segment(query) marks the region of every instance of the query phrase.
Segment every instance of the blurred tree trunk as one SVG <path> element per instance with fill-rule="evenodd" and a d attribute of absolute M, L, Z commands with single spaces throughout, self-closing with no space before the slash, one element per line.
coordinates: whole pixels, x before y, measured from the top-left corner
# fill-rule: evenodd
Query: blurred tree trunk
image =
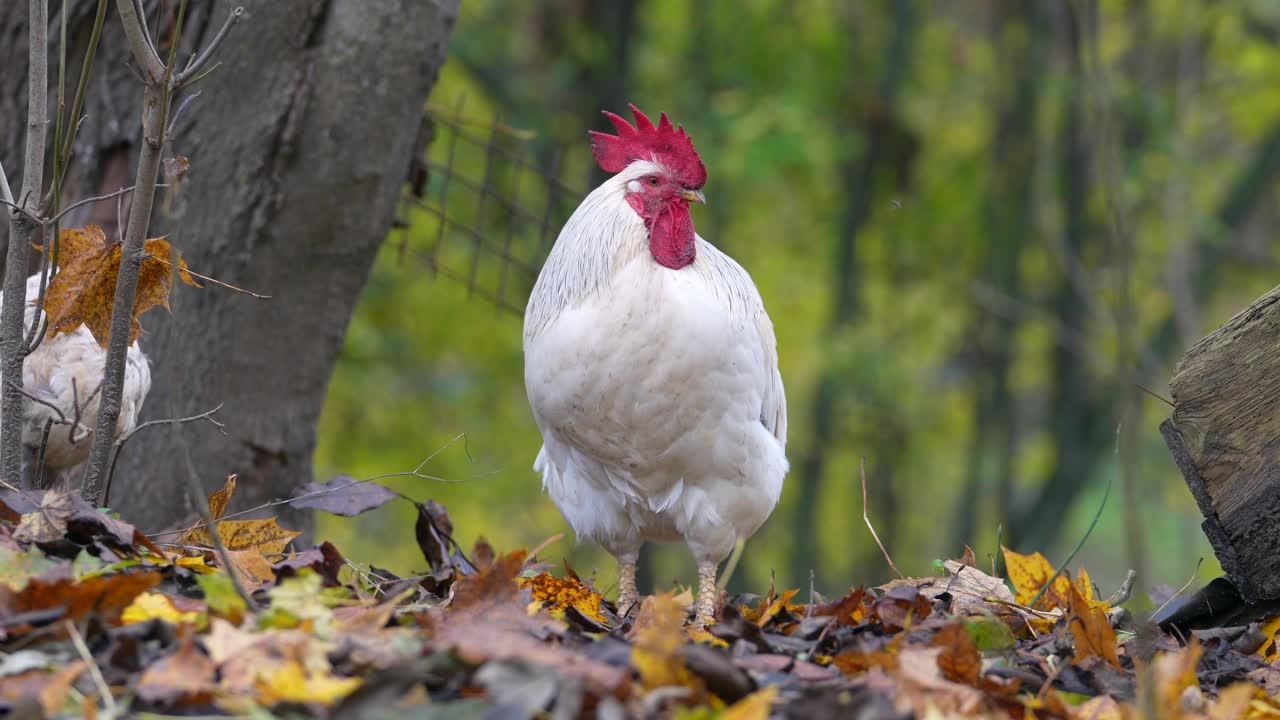
<path fill-rule="evenodd" d="M 174 522 L 187 512 L 182 486 L 194 473 L 207 491 L 220 486 L 230 472 L 240 475 L 234 508 L 242 508 L 289 495 L 293 488 L 311 480 L 317 421 L 347 325 L 389 225 L 412 158 L 426 97 L 444 59 L 446 43 L 457 13 L 457 0 L 403 3 L 386 0 L 245 0 L 246 12 L 220 52 L 221 66 L 195 88 L 202 93 L 176 118 L 170 151 L 190 158 L 189 176 L 159 196 L 152 234 L 168 233 L 194 270 L 273 297 L 265 302 L 209 284 L 198 290 L 177 284 L 170 316 L 154 312 L 142 319 L 148 333 L 141 342 L 152 363 L 153 384 L 143 420 L 193 415 L 224 404 L 218 417 L 227 423 L 225 437 L 206 425 L 160 426 L 140 433 L 126 446 L 111 491 L 111 505 L 148 531 Z M 109 192 L 128 184 L 137 148 L 140 85 L 127 68 L 128 50 L 113 9 L 99 51 L 68 193 L 72 198 Z M 20 136 L 21 71 L 0 78 L 0 151 L 12 158 Z M 207 45 L 234 3 L 194 3 L 183 36 L 184 51 Z M 117 208 L 101 202 L 65 224 L 98 223 L 114 237 Z M 71 32 L 78 59 L 93 11 L 91 3 L 77 3 Z M 13 4 L 0 11 L 0 38 L 20 38 L 21 12 Z M 16 71 L 25 66 L 17 40 L 0 44 L 0 63 Z M 166 29 L 172 21 L 172 2 L 147 15 Z M 285 512 L 286 524 L 309 527 L 309 514 Z"/>
<path fill-rule="evenodd" d="M 1038 88 L 1042 80 L 1045 25 L 1037 3 L 1001 3 L 994 29 L 998 66 L 1011 69 L 1009 86 L 997 103 L 997 115 L 993 130 L 987 208 L 988 239 L 984 282 L 1001 295 L 1016 300 L 1023 296 L 1018 270 L 1024 246 L 1035 245 L 1033 182 L 1036 165 Z M 975 404 L 975 424 L 967 484 L 960 503 L 950 550 L 955 551 L 974 538 L 981 500 L 985 496 L 995 500 L 995 516 L 1007 524 L 1008 501 L 1012 493 L 1017 403 L 1009 383 L 1019 323 L 1016 318 L 986 313 L 978 319 Z M 984 476 L 994 480 L 994 493 L 983 494 Z"/>
<path fill-rule="evenodd" d="M 862 151 L 844 164 L 841 175 L 846 199 L 839 233 L 835 237 L 831 277 L 832 309 L 825 340 L 829 344 L 855 326 L 859 313 L 860 271 L 857 258 L 858 236 L 871 216 L 877 176 L 882 166 L 910 154 L 894 153 L 891 146 L 899 133 L 895 101 L 907 74 L 911 58 L 910 46 L 915 22 L 911 0 L 896 0 L 893 4 L 892 33 L 881 64 L 881 78 L 875 95 L 865 105 L 855 105 L 850 130 L 863 138 Z M 814 567 L 818 556 L 819 534 L 816 517 L 822 481 L 827 466 L 827 453 L 841 427 L 840 418 L 850 394 L 842 358 L 828 358 L 817 383 L 811 407 L 809 444 L 794 463 L 791 482 L 797 485 L 793 515 L 790 522 L 794 539 L 790 566 L 795 574 Z M 891 484 L 883 483 L 876 497 L 891 514 L 896 508 Z M 892 527 L 897 520 L 877 513 L 877 520 Z M 888 543 L 891 535 L 886 532 L 881 537 Z M 885 477 L 892 469 L 884 465 Z"/>

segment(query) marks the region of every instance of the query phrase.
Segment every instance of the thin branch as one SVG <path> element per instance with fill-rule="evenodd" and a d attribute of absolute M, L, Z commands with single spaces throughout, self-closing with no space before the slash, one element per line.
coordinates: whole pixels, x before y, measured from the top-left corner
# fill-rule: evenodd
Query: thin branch
<path fill-rule="evenodd" d="M 165 68 L 150 40 L 145 25 L 145 20 L 141 18 L 134 0 L 117 0 L 117 11 L 120 18 L 134 58 L 148 83 L 161 83 L 165 73 Z"/>
<path fill-rule="evenodd" d="M 263 510 L 289 504 L 307 498 L 318 496 L 366 483 L 394 477 L 413 477 L 447 483 L 456 483 L 465 481 L 453 481 L 425 474 L 421 471 L 432 459 L 467 436 L 460 434 L 430 455 L 416 466 L 413 470 L 381 474 L 336 487 L 332 487 L 303 494 L 295 497 L 273 500 L 245 510 L 223 516 L 220 520 L 229 520 Z M 196 525 L 184 529 L 158 532 L 147 534 L 152 538 L 183 534 L 201 525 Z M 487 473 L 475 477 L 485 477 L 493 473 Z"/>
<path fill-rule="evenodd" d="M 225 436 L 225 424 L 214 419 L 212 415 L 221 410 L 225 404 L 221 403 L 216 407 L 203 413 L 183 418 L 154 420 L 142 423 L 120 437 L 116 440 L 107 473 L 107 477 L 103 492 L 101 504 L 109 507 L 108 501 L 115 467 L 120 454 L 124 446 L 134 435 L 147 428 L 164 424 L 178 425 L 202 420 L 206 420 L 212 424 Z"/>
<path fill-rule="evenodd" d="M 1174 402 L 1160 395 L 1140 384 L 1135 383 L 1136 387 L 1152 397 L 1161 401 L 1172 407 L 1176 407 Z"/>
<path fill-rule="evenodd" d="M 267 295 L 259 294 L 201 274 L 184 267 L 185 268 L 178 268 L 181 272 L 185 272 L 199 278 L 241 293 L 246 294 L 258 299 L 271 299 L 273 296 Z M 176 267 L 169 261 L 154 255 L 148 254 L 147 257 L 154 259 L 172 268 Z"/>
<path fill-rule="evenodd" d="M 7 206 L 15 207 L 12 191 L 2 165 L 4 164 L 0 163 L 0 201 L 3 201 Z"/>
<path fill-rule="evenodd" d="M 96 689 L 102 699 L 103 705 L 108 717 L 116 717 L 115 701 L 109 686 L 106 682 L 101 670 L 89 650 L 79 630 L 70 619 L 64 621 L 65 628 L 78 654 L 87 666 Z"/>
<path fill-rule="evenodd" d="M 862 515 L 865 522 L 889 566 L 900 579 L 906 577 L 896 566 L 874 528 L 868 514 L 868 500 L 865 467 L 865 457 L 860 459 L 860 469 L 863 505 L 863 511 Z"/>
<path fill-rule="evenodd" d="M 56 222 L 70 212 L 85 205 L 115 198 L 132 192 L 136 186 L 129 186 L 107 194 L 82 199 L 69 205 L 48 221 L 51 223 Z M 165 187 L 162 185 L 157 183 L 157 187 Z"/>
<path fill-rule="evenodd" d="M 1198 560 L 1192 575 L 1184 585 L 1151 613 L 1150 617 L 1154 617 L 1162 611 L 1175 599 L 1187 590 L 1195 581 L 1198 576 L 1199 570 L 1203 561 L 1203 556 Z"/>
<path fill-rule="evenodd" d="M 68 118 L 78 118 L 83 107 L 92 68 L 105 22 L 108 0 L 99 1 L 76 91 Z M 63 139 L 63 143 L 59 150 L 63 159 L 62 172 L 64 176 L 70 164 L 73 144 L 81 125 L 81 121 L 76 119 L 71 129 Z M 66 179 L 60 176 L 59 183 Z"/>
<path fill-rule="evenodd" d="M 174 82 L 176 87 L 181 87 L 190 79 L 200 72 L 201 68 L 211 59 L 225 39 L 230 30 L 242 17 L 245 9 L 241 6 L 236 6 L 231 12 L 221 28 L 203 52 L 198 55 L 193 55 L 186 68 L 176 76 Z"/>
<path fill-rule="evenodd" d="M 23 396 L 32 401 L 49 408 L 55 412 L 58 416 L 59 424 L 68 424 L 68 420 L 59 408 L 50 402 L 34 395 L 24 389 L 23 386 L 9 381 L 10 387 Z"/>
<path fill-rule="evenodd" d="M 186 96 L 172 115 L 166 130 L 166 139 L 172 139 L 174 128 L 182 115 L 189 105 L 193 101 L 202 94 L 202 91 L 197 91 Z"/>

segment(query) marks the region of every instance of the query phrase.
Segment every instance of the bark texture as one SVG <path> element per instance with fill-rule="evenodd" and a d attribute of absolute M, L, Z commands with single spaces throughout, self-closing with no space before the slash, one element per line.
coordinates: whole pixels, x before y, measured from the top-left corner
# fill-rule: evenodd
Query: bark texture
<path fill-rule="evenodd" d="M 1224 569 L 1247 603 L 1280 597 L 1280 533 L 1275 532 L 1275 519 L 1280 513 L 1280 368 L 1275 348 L 1280 347 L 1280 287 L 1275 288 L 1190 349 L 1177 366 L 1170 384 L 1176 406 L 1172 416 L 1160 427 L 1172 453 L 1205 518 L 1204 529 Z"/>
<path fill-rule="evenodd" d="M 148 531 L 172 523 L 189 512 L 182 487 L 194 471 L 208 492 L 221 485 L 228 473 L 239 474 L 236 509 L 287 496 L 294 486 L 311 480 L 316 424 L 348 322 L 386 232 L 412 159 L 426 97 L 437 75 L 457 13 L 457 0 L 222 0 L 194 5 L 183 39 L 184 54 L 207 45 L 235 3 L 247 10 L 217 56 L 223 65 L 192 89 L 201 92 L 178 117 L 166 154 L 190 159 L 189 177 L 157 199 L 150 236 L 167 233 L 195 270 L 274 297 L 266 302 L 219 288 L 175 288 L 172 317 L 157 313 L 144 317 L 144 349 L 152 360 L 154 382 L 142 420 L 193 415 L 225 402 L 226 438 L 207 426 L 158 426 L 134 437 L 122 456 L 112 486 L 110 504 Z M 78 196 L 107 192 L 129 184 L 137 154 L 141 84 L 126 67 L 128 49 L 117 19 L 104 32 L 68 192 Z M 21 133 L 10 110 L 26 95 L 7 72 L 0 81 L 0 153 L 12 158 Z M 13 68 L 15 27 L 23 21 L 13 9 L 0 9 L 0 61 Z M 105 202 L 68 221 L 68 225 L 98 223 L 114 238 L 117 207 Z M 93 7 L 70 19 L 79 55 Z M 147 6 L 153 32 L 173 20 Z M 310 519 L 301 513 L 284 521 L 305 528 Z"/>

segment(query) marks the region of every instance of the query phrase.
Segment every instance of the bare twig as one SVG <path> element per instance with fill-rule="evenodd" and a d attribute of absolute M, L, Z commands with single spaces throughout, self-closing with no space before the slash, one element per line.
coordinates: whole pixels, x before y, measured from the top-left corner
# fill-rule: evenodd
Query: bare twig
<path fill-rule="evenodd" d="M 212 415 L 221 410 L 224 404 L 220 403 L 217 407 L 203 413 L 183 418 L 166 419 L 154 420 L 142 423 L 120 437 L 116 440 L 107 473 L 107 477 L 102 496 L 102 505 L 108 506 L 110 489 L 117 461 L 124 446 L 134 435 L 147 428 L 164 424 L 183 424 L 200 420 L 206 420 L 212 424 L 225 436 L 225 424 L 214 419 Z"/>
<path fill-rule="evenodd" d="M 180 87 L 197 74 L 216 52 L 225 39 L 233 25 L 241 19 L 245 9 L 241 6 L 236 6 L 231 12 L 221 28 L 203 52 L 197 55 L 193 55 L 185 69 L 176 75 L 175 84 Z"/>
<path fill-rule="evenodd" d="M 74 142 L 81 125 L 79 118 L 87 92 L 87 87 L 105 21 L 108 0 L 99 0 L 97 9 L 78 83 L 77 90 L 73 100 L 69 116 L 73 121 L 70 132 L 62 138 L 62 144 L 59 150 L 63 161 L 61 172 L 64 177 L 70 164 Z M 59 184 L 65 178 L 59 177 Z"/>
<path fill-rule="evenodd" d="M 1114 607 L 1122 604 L 1126 602 L 1131 598 L 1133 588 L 1136 582 L 1137 574 L 1136 570 L 1132 569 L 1128 569 L 1124 578 L 1121 584 L 1113 595 L 1107 599 L 1107 603 Z"/>
<path fill-rule="evenodd" d="M 14 200 L 8 180 L 3 168 L 3 164 L 0 162 L 0 201 L 2 201 L 7 205 L 14 206 Z"/>
<path fill-rule="evenodd" d="M 1171 407 L 1176 407 L 1174 402 L 1160 395 L 1140 384 L 1135 383 L 1136 387 L 1152 397 L 1165 403 Z"/>
<path fill-rule="evenodd" d="M 174 128 L 182 115 L 188 107 L 195 99 L 201 95 L 202 91 L 197 91 L 186 96 L 179 105 L 176 111 L 173 113 L 166 130 L 166 140 L 172 139 L 174 134 Z"/>
<path fill-rule="evenodd" d="M 896 566 L 874 528 L 868 514 L 868 500 L 865 467 L 865 457 L 860 459 L 860 470 L 862 494 L 863 506 L 863 511 L 862 515 L 865 522 L 889 566 L 899 578 L 905 578 L 905 576 Z"/>
<path fill-rule="evenodd" d="M 186 268 L 180 268 L 181 271 L 199 278 L 258 299 L 271 299 L 272 296 L 268 295 L 259 294 L 201 274 Z M 158 261 L 172 268 L 175 267 L 171 262 L 155 255 L 148 254 L 149 257 Z"/>
<path fill-rule="evenodd" d="M 134 0 L 117 0 L 117 11 L 120 18 L 134 58 L 140 69 L 147 84 L 160 84 L 165 74 L 166 70 L 148 36 L 145 20 L 139 12 Z"/>
<path fill-rule="evenodd" d="M 29 0 L 28 33 L 28 98 L 27 129 L 22 188 L 19 201 L 24 212 L 11 214 L 3 290 L 5 302 L 0 310 L 0 377 L 5 381 L 0 390 L 0 473 L 6 481 L 17 485 L 22 479 L 22 406 L 20 388 L 23 382 L 22 370 L 26 347 L 23 329 L 26 301 L 26 274 L 30 243 L 38 223 L 31 218 L 39 213 L 39 199 L 42 194 L 47 126 L 48 63 L 47 0 Z"/>
<path fill-rule="evenodd" d="M 465 434 L 460 434 L 420 462 L 413 470 L 381 474 L 372 477 L 354 481 L 345 485 L 327 488 L 307 493 L 294 497 L 274 500 L 245 510 L 223 516 L 222 520 L 232 519 L 260 511 L 292 503 L 304 499 L 326 494 L 365 483 L 396 477 L 413 477 L 447 483 L 462 482 L 449 480 L 425 474 L 421 471 L 431 460 L 466 436 Z M 154 538 L 182 534 L 200 526 L 196 525 L 184 529 L 149 533 L 148 537 Z M 493 473 L 487 473 L 475 477 L 483 477 Z M 451 538 L 446 535 L 446 539 L 452 542 Z"/>
<path fill-rule="evenodd" d="M 51 222 L 56 222 L 69 213 L 85 205 L 115 198 L 133 191 L 136 186 L 129 186 L 107 194 L 82 199 L 69 205 L 48 221 Z M 162 185 L 157 183 L 157 187 L 165 187 Z"/>
<path fill-rule="evenodd" d="M 720 578 L 717 583 L 718 590 L 722 591 L 726 590 L 729 582 L 739 563 L 745 547 L 745 538 L 739 538 L 734 547 L 729 557 L 724 570 Z"/>
<path fill-rule="evenodd" d="M 101 670 L 89 650 L 79 630 L 71 620 L 64 620 L 64 626 L 78 654 L 87 666 L 96 689 L 101 698 L 108 717 L 115 717 L 116 711 L 114 698 Z"/>
<path fill-rule="evenodd" d="M 1198 560 L 1192 575 L 1184 585 L 1156 609 L 1151 615 L 1152 618 L 1157 615 L 1175 599 L 1187 590 L 1195 581 L 1198 576 L 1199 570 L 1203 561 L 1203 556 Z"/>
<path fill-rule="evenodd" d="M 16 385 L 7 380 L 9 387 L 22 396 L 32 401 L 49 408 L 57 414 L 59 420 L 59 424 L 68 424 L 68 420 L 59 408 L 47 400 L 38 397 L 25 390 L 22 385 Z"/>

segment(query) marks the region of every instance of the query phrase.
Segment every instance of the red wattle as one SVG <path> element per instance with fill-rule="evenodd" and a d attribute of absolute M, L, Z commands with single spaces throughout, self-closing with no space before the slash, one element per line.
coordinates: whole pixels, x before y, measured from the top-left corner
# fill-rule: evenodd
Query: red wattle
<path fill-rule="evenodd" d="M 655 219 L 645 221 L 650 230 L 649 243 L 652 256 L 659 264 L 671 269 L 679 269 L 689 265 L 694 261 L 696 254 L 695 230 L 688 202 L 683 200 L 678 200 L 671 203 L 661 210 Z"/>

